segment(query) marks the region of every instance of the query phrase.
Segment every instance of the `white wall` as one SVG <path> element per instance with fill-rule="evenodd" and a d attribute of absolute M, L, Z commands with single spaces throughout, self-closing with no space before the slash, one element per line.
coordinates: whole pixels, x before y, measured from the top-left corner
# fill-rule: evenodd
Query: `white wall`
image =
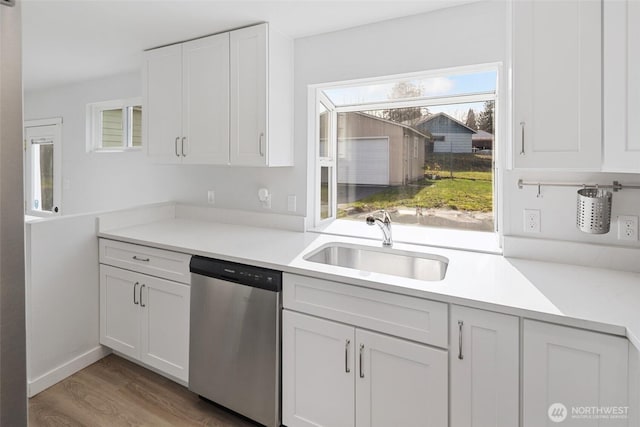
<path fill-rule="evenodd" d="M 65 215 L 131 207 L 140 204 L 172 200 L 191 203 L 206 203 L 208 189 L 215 190 L 216 207 L 264 211 L 257 197 L 258 189 L 266 185 L 272 192 L 272 208 L 269 212 L 287 213 L 287 196 L 293 193 L 303 198 L 304 182 L 295 178 L 304 174 L 304 151 L 296 159 L 296 168 L 232 168 L 216 166 L 188 165 L 182 166 L 153 164 L 148 159 L 144 151 L 113 153 L 87 153 L 86 148 L 86 103 L 141 96 L 142 88 L 140 73 L 132 73 L 59 87 L 25 93 L 25 120 L 58 117 L 63 117 L 63 146 L 62 165 L 63 177 L 62 208 Z M 297 215 L 303 215 L 304 204 L 299 202 Z"/>
<path fill-rule="evenodd" d="M 37 220 L 25 225 L 26 242 L 27 290 L 27 349 L 29 397 L 35 394 L 103 357 L 108 351 L 99 345 L 99 285 L 97 223 L 96 214 L 90 214 Z"/>
<path fill-rule="evenodd" d="M 505 61 L 507 49 L 506 1 L 493 1 L 450 8 L 431 13 L 412 16 L 302 39 L 295 40 L 295 141 L 297 151 L 305 150 L 309 155 L 310 165 L 315 153 L 307 150 L 307 126 L 308 114 L 307 103 L 308 85 L 312 85 L 462 66 Z M 307 212 L 312 216 L 313 208 L 313 194 L 310 187 L 307 202 Z M 302 180 L 307 178 L 301 175 L 296 178 Z M 503 83 L 501 91 L 507 87 Z"/>

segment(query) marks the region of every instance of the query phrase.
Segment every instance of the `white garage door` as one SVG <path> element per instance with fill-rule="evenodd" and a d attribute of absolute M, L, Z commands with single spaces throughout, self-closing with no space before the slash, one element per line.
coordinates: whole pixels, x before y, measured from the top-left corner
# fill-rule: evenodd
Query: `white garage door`
<path fill-rule="evenodd" d="M 378 185 L 389 185 L 389 141 L 388 137 L 382 137 L 380 138 L 358 138 L 339 140 L 338 142 L 337 177 L 338 183 Z"/>

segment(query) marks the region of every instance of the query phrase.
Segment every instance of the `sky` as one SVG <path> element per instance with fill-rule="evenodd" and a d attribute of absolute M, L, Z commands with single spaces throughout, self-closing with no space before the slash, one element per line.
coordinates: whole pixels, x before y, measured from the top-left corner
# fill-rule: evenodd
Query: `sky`
<path fill-rule="evenodd" d="M 496 71 L 486 71 L 477 73 L 453 75 L 445 77 L 437 77 L 408 80 L 412 84 L 422 89 L 421 93 L 423 97 L 446 96 L 496 91 Z M 337 106 L 370 102 L 381 102 L 389 99 L 394 85 L 403 80 L 382 83 L 323 90 L 329 99 Z"/>

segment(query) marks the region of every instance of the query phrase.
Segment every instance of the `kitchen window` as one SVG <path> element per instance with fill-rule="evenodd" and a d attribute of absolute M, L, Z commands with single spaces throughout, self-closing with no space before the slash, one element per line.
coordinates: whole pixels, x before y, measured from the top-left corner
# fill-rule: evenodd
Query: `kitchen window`
<path fill-rule="evenodd" d="M 87 104 L 87 151 L 120 151 L 140 149 L 142 145 L 142 101 L 140 98 L 117 100 Z"/>
<path fill-rule="evenodd" d="M 365 217 L 382 208 L 390 213 L 394 224 L 492 232 L 496 231 L 495 139 L 498 66 L 492 65 L 403 77 L 368 80 L 365 84 L 339 84 L 315 88 L 316 101 L 316 227 L 322 227 L 335 219 L 365 222 Z"/>

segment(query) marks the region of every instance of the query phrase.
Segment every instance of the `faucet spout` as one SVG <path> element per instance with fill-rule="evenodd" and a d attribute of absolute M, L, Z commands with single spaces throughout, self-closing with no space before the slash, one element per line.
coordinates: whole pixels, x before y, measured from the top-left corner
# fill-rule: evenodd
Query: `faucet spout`
<path fill-rule="evenodd" d="M 376 217 L 371 215 L 366 218 L 366 223 L 371 226 L 375 224 L 379 226 L 383 233 L 383 241 L 382 245 L 385 247 L 390 247 L 393 245 L 391 224 L 392 224 L 391 218 L 388 212 L 384 210 L 380 210 L 381 217 Z"/>

